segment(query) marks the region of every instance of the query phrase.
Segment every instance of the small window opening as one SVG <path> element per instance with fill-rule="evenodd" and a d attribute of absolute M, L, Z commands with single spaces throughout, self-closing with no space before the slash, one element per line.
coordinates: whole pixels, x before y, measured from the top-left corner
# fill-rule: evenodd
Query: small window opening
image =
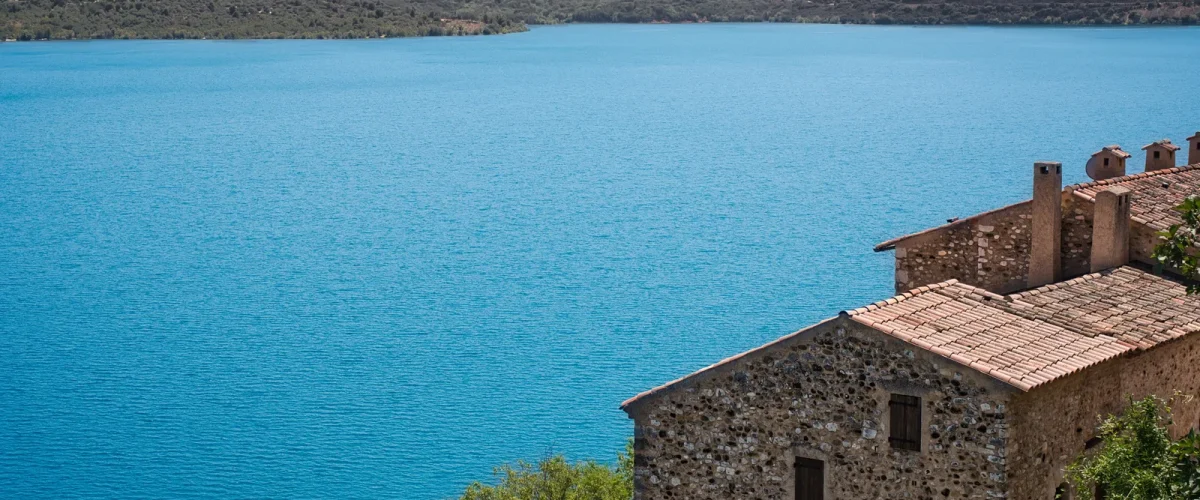
<path fill-rule="evenodd" d="M 795 500 L 824 500 L 824 462 L 819 460 L 797 457 L 795 463 L 795 477 L 796 481 L 795 490 Z"/>
<path fill-rule="evenodd" d="M 1110 159 L 1106 158 L 1105 158 L 1103 162 L 1104 167 L 1105 166 L 1108 166 L 1109 164 Z"/>
<path fill-rule="evenodd" d="M 1062 483 L 1055 489 L 1055 493 L 1054 500 L 1070 500 L 1069 493 L 1069 488 L 1066 483 Z"/>
<path fill-rule="evenodd" d="M 892 448 L 919 452 L 921 448 L 921 399 L 917 397 L 898 394 L 892 394 L 889 404 L 890 416 L 890 431 L 889 442 Z"/>
<path fill-rule="evenodd" d="M 1160 153 L 1162 152 L 1156 151 L 1152 154 L 1155 159 L 1159 159 L 1160 157 Z"/>
<path fill-rule="evenodd" d="M 1090 449 L 1094 448 L 1099 445 L 1103 442 L 1102 438 L 1097 436 L 1090 439 L 1085 442 L 1085 449 Z"/>

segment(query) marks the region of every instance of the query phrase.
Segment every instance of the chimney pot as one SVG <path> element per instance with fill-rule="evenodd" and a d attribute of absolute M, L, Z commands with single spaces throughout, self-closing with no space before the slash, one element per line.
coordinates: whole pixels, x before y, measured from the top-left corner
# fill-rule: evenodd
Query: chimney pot
<path fill-rule="evenodd" d="M 1130 157 L 1130 154 L 1122 150 L 1120 146 L 1115 144 L 1106 146 L 1099 151 L 1093 154 L 1091 158 L 1086 165 L 1086 172 L 1088 176 L 1097 181 L 1126 175 L 1126 159 Z"/>
<path fill-rule="evenodd" d="M 1147 145 L 1142 148 L 1146 153 L 1145 171 L 1149 172 L 1171 168 L 1175 168 L 1175 152 L 1179 150 L 1179 146 L 1175 145 L 1168 139 L 1164 139 Z"/>
<path fill-rule="evenodd" d="M 1062 170 L 1059 162 L 1036 162 L 1034 168 L 1032 211 L 1032 236 L 1028 277 L 1028 286 L 1032 288 L 1059 281 L 1061 273 Z"/>
<path fill-rule="evenodd" d="M 1196 134 L 1188 138 L 1189 143 L 1188 152 L 1188 158 L 1187 163 L 1190 165 L 1200 163 L 1200 130 Z"/>
<path fill-rule="evenodd" d="M 1093 221 L 1093 231 L 1090 264 L 1091 272 L 1117 267 L 1127 264 L 1129 259 L 1129 235 L 1131 190 L 1121 186 L 1114 186 L 1098 193 L 1095 198 Z"/>

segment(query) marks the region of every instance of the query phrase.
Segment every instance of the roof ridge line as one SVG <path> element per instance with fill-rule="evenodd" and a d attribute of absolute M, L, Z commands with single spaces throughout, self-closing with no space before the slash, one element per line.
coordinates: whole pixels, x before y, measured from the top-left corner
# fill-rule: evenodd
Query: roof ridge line
<path fill-rule="evenodd" d="M 1022 299 L 1042 294 L 1043 293 L 1055 290 L 1062 287 L 1086 282 L 1103 276 L 1106 271 L 1097 272 L 1085 274 L 1069 280 L 1051 283 L 1027 290 L 1019 292 L 1011 293 L 1004 297 L 1007 302 L 1020 302 Z"/>
<path fill-rule="evenodd" d="M 621 403 L 620 408 L 624 409 L 644 399 L 676 388 L 697 376 L 714 372 L 717 369 L 734 362 L 748 358 L 753 355 L 770 350 L 829 322 L 838 319 L 838 316 L 824 319 L 806 327 L 783 336 L 754 348 L 726 357 L 719 361 L 660 385 L 643 391 Z"/>
<path fill-rule="evenodd" d="M 1083 189 L 1093 188 L 1103 186 L 1111 185 L 1127 181 L 1176 173 L 1200 168 L 1200 163 L 1147 172 L 1144 172 L 1106 179 L 1070 185 L 1065 187 L 1064 191 L 1076 192 Z M 1078 193 L 1079 195 L 1089 199 L 1094 198 Z"/>
<path fill-rule="evenodd" d="M 915 288 L 898 295 L 857 308 L 840 312 L 849 316 L 854 316 L 879 309 L 885 306 L 896 304 L 908 299 L 933 291 L 945 288 L 960 283 L 957 279 L 953 278 L 948 280 Z"/>
<path fill-rule="evenodd" d="M 941 229 L 965 224 L 971 221 L 1025 204 L 1032 204 L 1032 199 L 1025 200 L 1013 203 L 964 217 L 957 217 L 948 222 L 911 233 L 895 237 L 880 243 L 874 247 L 874 251 L 879 252 L 885 251 L 894 247 L 896 243 L 914 237 L 925 234 L 934 232 Z"/>

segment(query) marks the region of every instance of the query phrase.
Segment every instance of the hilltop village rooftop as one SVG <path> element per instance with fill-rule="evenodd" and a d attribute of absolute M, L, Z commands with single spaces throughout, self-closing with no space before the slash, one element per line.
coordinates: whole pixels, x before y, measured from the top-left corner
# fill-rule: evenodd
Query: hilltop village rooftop
<path fill-rule="evenodd" d="M 1200 135 L 1188 138 L 1188 166 L 1175 167 L 1179 147 L 1165 139 L 1145 145 L 1145 171 L 1127 176 L 1126 163 L 1133 156 L 1114 144 L 1095 152 L 1086 169 L 1093 182 L 1063 187 L 1061 163 L 1040 162 L 1033 165 L 1033 199 L 881 243 L 877 251 L 895 250 L 897 296 L 837 316 L 634 397 L 621 406 L 635 421 L 635 496 L 636 500 L 744 498 L 780 499 L 978 498 L 1039 499 L 1071 498 L 1075 493 L 1064 482 L 1062 469 L 1085 450 L 1103 445 L 1094 435 L 1098 415 L 1118 412 L 1131 397 L 1200 393 L 1200 298 L 1189 296 L 1180 277 L 1153 273 L 1150 258 L 1159 232 L 1181 221 L 1174 208 L 1187 196 L 1200 194 Z M 1200 425 L 1200 401 L 1179 402 L 1172 431 L 1177 437 Z"/>

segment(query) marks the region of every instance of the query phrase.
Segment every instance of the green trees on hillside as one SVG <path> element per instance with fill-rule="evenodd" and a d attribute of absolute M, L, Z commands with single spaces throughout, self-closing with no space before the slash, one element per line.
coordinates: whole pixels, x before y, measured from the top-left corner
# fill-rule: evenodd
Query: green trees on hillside
<path fill-rule="evenodd" d="M 503 33 L 526 30 L 524 23 L 504 17 L 482 16 L 426 1 L 340 0 L 9 0 L 0 3 L 0 39 L 32 40 L 43 39 L 89 39 L 128 38 L 182 39 L 205 38 L 367 38 L 442 35 L 462 35 Z"/>
<path fill-rule="evenodd" d="M 161 38 L 365 38 L 409 36 L 504 33 L 524 30 L 527 23 L 614 22 L 804 22 L 885 24 L 1200 24 L 1200 7 L 1195 0 L 1137 2 L 1126 0 L 1099 3 L 1068 1 L 1012 2 L 996 0 L 846 0 L 838 2 L 782 2 L 771 0 L 259 0 L 0 0 L 0 39 Z"/>
<path fill-rule="evenodd" d="M 477 482 L 469 485 L 459 500 L 631 500 L 633 491 L 633 451 L 631 441 L 626 447 L 625 453 L 619 453 L 616 467 L 589 461 L 570 463 L 560 454 L 545 458 L 535 465 L 522 461 L 497 467 L 494 472 L 498 482 L 492 486 Z"/>
<path fill-rule="evenodd" d="M 1151 396 L 1138 401 L 1133 401 L 1121 416 L 1108 416 L 1100 426 L 1098 436 L 1104 445 L 1095 454 L 1086 454 L 1067 469 L 1067 476 L 1076 490 L 1076 498 L 1089 500 L 1096 497 L 1095 490 L 1103 490 L 1109 499 L 1141 500 L 1180 500 L 1200 498 L 1200 436 L 1193 430 L 1179 441 L 1172 441 L 1168 431 L 1171 420 L 1171 407 L 1167 402 Z"/>

